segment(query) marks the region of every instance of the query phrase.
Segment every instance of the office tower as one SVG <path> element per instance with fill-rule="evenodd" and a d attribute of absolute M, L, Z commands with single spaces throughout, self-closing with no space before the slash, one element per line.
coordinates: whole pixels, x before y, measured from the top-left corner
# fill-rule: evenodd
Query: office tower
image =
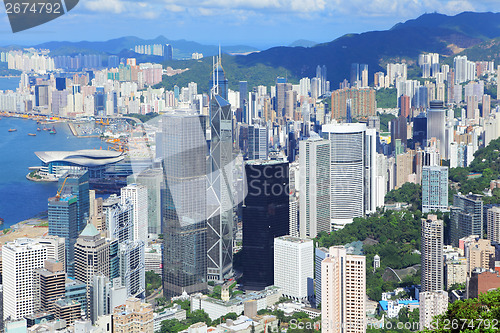
<path fill-rule="evenodd" d="M 49 104 L 49 86 L 47 85 L 35 85 L 35 106 L 40 107 L 47 107 Z"/>
<path fill-rule="evenodd" d="M 125 304 L 127 297 L 127 292 L 126 288 L 120 284 L 120 279 L 116 279 L 112 282 L 106 277 L 102 275 L 96 275 L 92 277 L 91 288 L 91 298 L 90 321 L 94 324 L 98 321 L 99 317 L 108 315 L 112 313 L 114 307 Z"/>
<path fill-rule="evenodd" d="M 488 238 L 491 242 L 495 242 L 500 243 L 500 207 L 493 207 L 487 210 L 487 234 Z"/>
<path fill-rule="evenodd" d="M 147 188 L 148 216 L 147 218 L 148 222 L 148 233 L 156 238 L 161 232 L 161 189 L 163 185 L 163 170 L 159 168 L 147 169 L 138 174 L 131 175 L 127 178 L 127 182 L 131 182 L 128 184 L 136 183 L 144 186 Z"/>
<path fill-rule="evenodd" d="M 138 297 L 144 297 L 145 285 L 145 279 L 144 252 L 145 250 L 143 241 L 128 241 L 119 245 L 120 274 L 121 280 L 121 284 L 127 288 L 127 296 Z"/>
<path fill-rule="evenodd" d="M 71 300 L 81 303 L 81 311 L 82 315 L 85 315 L 87 307 L 87 301 L 86 303 L 87 295 L 87 285 L 83 282 L 75 279 L 67 278 L 65 282 L 65 298 Z"/>
<path fill-rule="evenodd" d="M 290 236 L 282 236 L 274 239 L 274 285 L 281 288 L 283 295 L 296 301 L 312 301 L 314 293 L 313 287 L 314 265 L 314 243 L 312 240 L 299 238 Z"/>
<path fill-rule="evenodd" d="M 36 241 L 44 246 L 47 250 L 47 259 L 48 259 L 60 262 L 63 264 L 63 271 L 65 271 L 65 243 L 65 239 L 61 237 L 55 236 L 50 236 L 49 235 L 36 239 Z"/>
<path fill-rule="evenodd" d="M 274 283 L 274 238 L 288 234 L 289 230 L 289 176 L 288 163 L 276 161 L 256 161 L 248 161 L 245 165 L 245 173 L 247 182 L 248 192 L 243 204 L 243 237 L 242 241 L 243 261 L 243 272 L 245 288 L 251 290 L 261 290 Z"/>
<path fill-rule="evenodd" d="M 227 102 L 227 80 L 222 82 L 218 73 L 217 85 L 212 86 L 210 105 L 210 121 L 211 135 L 209 163 L 208 168 L 207 213 L 207 275 L 209 280 L 221 281 L 226 277 L 232 274 L 232 266 L 233 256 L 232 252 L 234 220 L 233 207 L 233 171 L 232 160 L 233 134 L 231 105 Z M 220 59 L 213 73 L 221 71 Z"/>
<path fill-rule="evenodd" d="M 444 239 L 444 229 L 442 220 L 438 220 L 436 215 L 428 215 L 427 219 L 422 219 L 421 242 L 421 292 L 435 291 L 439 291 L 443 290 L 444 274 L 443 275 L 444 265 L 443 253 Z"/>
<path fill-rule="evenodd" d="M 59 299 L 65 297 L 65 286 L 66 274 L 63 267 L 63 263 L 48 259 L 50 260 L 45 260 L 43 268 L 35 269 L 33 282 L 35 287 L 33 291 L 36 296 L 36 300 L 34 303 L 34 310 L 37 312 L 54 312 L 54 302 Z"/>
<path fill-rule="evenodd" d="M 153 309 L 152 304 L 142 303 L 140 299 L 134 298 L 127 299 L 125 304 L 115 307 L 113 311 L 113 332 L 130 333 L 154 333 L 154 324 Z"/>
<path fill-rule="evenodd" d="M 47 258 L 47 251 L 45 247 L 32 239 L 24 238 L 20 238 L 8 243 L 2 247 L 2 256 L 3 298 L 3 318 L 20 319 L 27 315 L 31 315 L 36 309 L 34 309 L 35 294 L 34 289 L 34 283 L 35 270 L 43 267 L 44 262 Z"/>
<path fill-rule="evenodd" d="M 284 117 L 288 120 L 292 120 L 296 118 L 295 115 L 295 111 L 297 104 L 297 92 L 292 90 L 287 90 L 286 92 L 285 90 L 285 95 L 284 104 L 285 102 L 284 109 Z"/>
<path fill-rule="evenodd" d="M 165 60 L 172 60 L 173 58 L 173 46 L 170 44 L 165 44 L 164 49 L 164 56 Z"/>
<path fill-rule="evenodd" d="M 89 190 L 89 208 L 90 206 L 89 213 L 90 221 L 99 231 L 103 231 L 107 229 L 106 220 L 106 216 L 103 211 L 103 198 L 99 197 L 95 199 L 95 190 Z"/>
<path fill-rule="evenodd" d="M 360 65 L 361 79 L 361 87 L 365 88 L 369 86 L 368 79 L 369 75 L 368 74 L 368 65 L 366 64 L 362 64 Z"/>
<path fill-rule="evenodd" d="M 300 141 L 299 146 L 299 161 L 300 165 L 299 170 L 300 182 L 299 180 L 300 206 L 299 229 L 301 238 L 315 238 L 320 231 L 330 232 L 330 150 L 330 141 L 318 137 Z"/>
<path fill-rule="evenodd" d="M 446 159 L 446 152 L 445 127 L 445 123 L 446 111 L 444 108 L 444 103 L 441 101 L 430 101 L 430 107 L 427 112 L 427 140 L 434 138 L 438 141 L 438 148 L 442 158 Z"/>
<path fill-rule="evenodd" d="M 320 248 L 315 248 L 315 275 L 314 279 L 315 301 L 315 306 L 318 307 L 321 303 L 322 299 L 321 292 L 321 262 L 329 256 L 329 251 L 328 249 L 323 247 L 318 247 Z"/>
<path fill-rule="evenodd" d="M 109 230 L 109 236 L 111 239 L 115 239 L 119 242 L 131 241 L 134 240 L 134 221 L 133 216 L 134 208 L 133 204 L 130 199 L 123 200 L 123 198 L 120 202 L 113 205 L 106 209 L 106 220 Z"/>
<path fill-rule="evenodd" d="M 62 91 L 66 89 L 66 78 L 64 77 L 57 77 L 55 78 L 56 84 L 56 90 L 58 91 Z"/>
<path fill-rule="evenodd" d="M 289 82 L 288 84 L 286 78 L 278 77 L 276 80 L 276 87 L 275 106 L 275 110 L 278 117 L 283 117 L 285 114 L 285 93 L 292 90 L 292 86 Z"/>
<path fill-rule="evenodd" d="M 421 292 L 419 295 L 419 302 L 420 300 L 419 309 L 420 319 L 419 321 L 421 330 L 431 328 L 431 324 L 433 321 L 434 317 L 442 314 L 446 312 L 448 308 L 448 293 L 445 291 L 439 290 L 441 291 L 435 291 Z"/>
<path fill-rule="evenodd" d="M 78 206 L 77 197 L 71 193 L 66 195 L 49 198 L 48 203 L 48 211 L 49 235 L 64 238 L 65 250 L 65 268 L 69 276 L 74 276 L 74 244 L 75 244 L 79 233 L 78 233 L 77 216 Z"/>
<path fill-rule="evenodd" d="M 250 121 L 248 114 L 248 82 L 246 81 L 239 81 L 239 108 L 241 109 L 242 115 L 242 122 L 245 123 L 249 123 Z"/>
<path fill-rule="evenodd" d="M 376 194 L 375 189 L 376 167 L 376 129 L 367 129 L 365 124 L 354 123 L 352 124 L 331 124 L 323 125 L 323 134 L 331 143 L 330 165 L 331 209 L 332 228 L 339 229 L 346 224 L 351 223 L 353 218 L 361 217 L 368 213 L 376 210 Z"/>
<path fill-rule="evenodd" d="M 248 128 L 248 159 L 255 160 L 259 159 L 264 160 L 268 159 L 269 149 L 269 142 L 268 131 L 267 126 L 254 125 L 250 125 Z"/>
<path fill-rule="evenodd" d="M 326 65 L 323 65 L 321 68 L 321 87 L 322 95 L 323 95 L 329 91 L 329 82 L 327 79 L 327 69 Z"/>
<path fill-rule="evenodd" d="M 359 63 L 353 63 L 351 64 L 350 79 L 350 86 L 353 87 L 357 87 L 360 85 L 359 81 L 361 80 L 360 75 L 360 67 Z"/>
<path fill-rule="evenodd" d="M 119 245 L 120 243 L 118 239 L 110 239 L 112 240 L 108 240 L 109 246 L 109 256 L 110 268 L 109 279 L 113 282 L 116 278 L 120 277 L 120 271 L 119 250 Z"/>
<path fill-rule="evenodd" d="M 410 97 L 405 95 L 401 95 L 399 98 L 400 116 L 407 118 L 411 117 L 411 99 Z"/>
<path fill-rule="evenodd" d="M 321 290 L 321 310 L 322 322 L 321 329 L 322 333 L 335 333 L 366 332 L 366 259 L 364 256 L 352 255 L 348 255 L 344 246 L 335 246 L 330 248 L 328 257 L 321 262 Z"/>
<path fill-rule="evenodd" d="M 90 317 L 90 287 L 93 275 L 101 274 L 109 277 L 110 270 L 109 259 L 109 245 L 104 238 L 102 238 L 98 230 L 93 225 L 89 223 L 79 236 L 75 245 L 75 278 L 80 281 L 86 283 L 87 289 L 87 299 L 86 301 L 87 317 Z"/>
<path fill-rule="evenodd" d="M 228 80 L 226 79 L 224 70 L 221 63 L 222 59 L 219 54 L 219 56 L 214 58 L 215 62 L 213 68 L 212 77 L 210 81 L 210 88 L 216 87 L 216 91 L 215 94 L 221 97 L 226 101 L 228 101 Z"/>
<path fill-rule="evenodd" d="M 399 117 L 392 119 L 390 122 L 391 142 L 392 150 L 395 150 L 395 143 L 398 139 L 401 144 L 402 151 L 396 153 L 396 155 L 402 153 L 407 145 L 408 133 L 407 124 L 407 120 L 404 116 L 399 116 Z"/>
<path fill-rule="evenodd" d="M 413 141 L 414 147 L 411 148 L 416 148 L 417 146 L 417 142 L 422 149 L 427 146 L 427 119 L 426 114 L 422 113 L 413 119 Z"/>
<path fill-rule="evenodd" d="M 134 240 L 140 240 L 144 242 L 148 242 L 148 196 L 147 189 L 145 186 L 134 184 L 132 184 L 125 187 L 121 188 L 121 200 L 123 205 L 128 198 L 133 206 L 133 210 Z"/>
<path fill-rule="evenodd" d="M 482 100 L 482 115 L 480 115 L 484 118 L 488 118 L 491 112 L 491 96 L 486 94 L 484 94 Z"/>
<path fill-rule="evenodd" d="M 423 166 L 422 173 L 422 212 L 427 213 L 431 211 L 447 211 L 448 207 L 448 167 L 434 166 Z"/>
<path fill-rule="evenodd" d="M 459 245 L 459 239 L 472 235 L 477 235 L 482 238 L 483 236 L 483 203 L 480 195 L 472 194 L 465 195 L 459 194 L 454 195 L 453 205 L 450 209 L 450 232 L 451 244 L 456 247 Z"/>
<path fill-rule="evenodd" d="M 95 275 L 92 277 L 91 290 L 91 303 L 90 318 L 91 322 L 95 324 L 99 316 L 108 315 L 110 306 L 109 301 L 109 294 L 112 284 L 106 276 L 102 275 Z"/>
<path fill-rule="evenodd" d="M 80 233 L 85 227 L 87 223 L 86 219 L 88 218 L 90 208 L 89 185 L 89 177 L 91 177 L 90 171 L 82 170 L 75 170 L 71 169 L 59 179 L 58 187 L 61 192 L 61 195 L 72 194 L 77 197 L 77 213 L 76 224 L 78 233 Z"/>
<path fill-rule="evenodd" d="M 206 199 L 206 154 L 207 150 L 205 137 L 206 117 L 199 115 L 184 115 L 180 113 L 165 114 L 162 119 L 162 129 L 165 182 L 165 189 L 162 189 L 162 211 L 164 243 L 163 258 L 163 290 L 166 297 L 181 295 L 184 290 L 189 294 L 207 290 L 207 246 Z"/>
<path fill-rule="evenodd" d="M 75 321 L 81 318 L 81 305 L 79 302 L 65 299 L 60 299 L 54 302 L 54 314 L 57 319 L 65 321 L 67 326 L 73 325 Z"/>

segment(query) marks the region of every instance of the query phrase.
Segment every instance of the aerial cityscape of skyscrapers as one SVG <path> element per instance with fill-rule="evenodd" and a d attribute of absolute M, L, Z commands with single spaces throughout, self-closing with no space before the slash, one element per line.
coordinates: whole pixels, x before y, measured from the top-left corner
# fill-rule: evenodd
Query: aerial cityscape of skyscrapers
<path fill-rule="evenodd" d="M 0 238 L 0 332 L 111 332 L 260 333 L 285 332 L 362 333 L 401 324 L 409 331 L 432 330 L 448 311 L 448 304 L 476 298 L 500 287 L 500 83 L 500 67 L 491 57 L 460 53 L 444 54 L 423 51 L 413 57 L 393 57 L 374 64 L 366 57 L 352 53 L 345 68 L 333 68 L 321 57 L 294 73 L 262 64 L 269 73 L 255 75 L 220 47 L 217 56 L 205 56 L 197 49 L 189 60 L 177 58 L 179 46 L 172 42 L 138 42 L 117 54 L 81 51 L 53 53 L 45 48 L 11 48 L 0 51 L 0 66 L 20 75 L 16 90 L 0 90 L 0 117 L 13 125 L 3 135 L 16 136 L 26 122 L 36 126 L 27 135 L 81 141 L 70 150 L 48 148 L 30 152 L 29 173 L 24 180 L 40 187 L 53 185 L 50 197 L 41 197 L 47 212 L 25 222 L 7 226 Z M 91 149 L 90 142 L 98 142 L 97 149 Z"/>

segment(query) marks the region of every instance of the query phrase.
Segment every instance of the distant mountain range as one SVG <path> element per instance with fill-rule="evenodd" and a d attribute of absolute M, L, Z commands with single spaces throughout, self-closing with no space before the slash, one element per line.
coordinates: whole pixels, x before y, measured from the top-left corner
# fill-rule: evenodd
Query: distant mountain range
<path fill-rule="evenodd" d="M 230 63 L 236 73 L 227 73 L 236 85 L 239 79 L 258 84 L 261 74 L 265 74 L 266 85 L 270 83 L 270 74 L 283 73 L 294 83 L 303 76 L 314 77 L 316 65 L 326 65 L 332 89 L 338 87 L 338 83 L 350 77 L 350 64 L 355 62 L 369 65 L 369 76 L 371 81 L 375 72 L 384 70 L 387 63 L 405 60 L 410 65 L 414 64 L 419 54 L 425 52 L 436 52 L 445 57 L 451 57 L 458 54 L 466 54 L 473 60 L 490 60 L 500 59 L 500 13 L 483 13 L 465 12 L 454 16 L 449 16 L 437 13 L 425 14 L 415 19 L 400 23 L 385 31 L 373 31 L 357 34 L 347 34 L 330 42 L 317 44 L 308 40 L 298 40 L 287 46 L 274 47 L 260 52 L 254 47 L 242 45 L 224 46 L 225 61 Z M 163 36 L 148 40 L 130 36 L 102 42 L 46 42 L 33 47 L 50 49 L 52 55 L 87 53 L 116 54 L 122 57 L 136 57 L 139 62 L 148 61 L 162 61 L 161 57 L 138 55 L 133 51 L 134 45 L 171 44 L 174 48 L 174 59 L 190 58 L 193 52 L 203 53 L 204 57 L 216 55 L 219 47 L 215 45 L 207 45 L 185 40 L 170 40 Z M 204 59 L 202 67 L 199 61 L 168 62 L 164 64 L 169 66 L 196 69 L 167 79 L 166 87 L 183 82 L 188 79 L 197 81 L 199 85 L 210 77 L 211 59 Z"/>
<path fill-rule="evenodd" d="M 313 41 L 302 39 L 295 41 L 289 45 L 287 46 L 292 47 L 312 47 L 318 44 L 318 43 Z"/>
<path fill-rule="evenodd" d="M 131 55 L 130 51 L 137 45 L 170 44 L 174 47 L 174 58 L 179 59 L 190 58 L 193 52 L 203 53 L 205 57 L 215 55 L 218 53 L 219 46 L 215 45 L 206 45 L 191 41 L 183 40 L 170 40 L 163 36 L 159 36 L 153 39 L 148 40 L 132 36 L 128 36 L 106 41 L 81 41 L 77 42 L 61 41 L 53 41 L 31 46 L 37 48 L 45 48 L 51 50 L 51 55 L 72 55 L 80 53 L 85 54 L 97 53 L 102 54 L 126 54 Z M 245 53 L 253 51 L 258 51 L 258 48 L 243 45 L 223 46 L 224 52 L 231 53 Z M 7 48 L 16 48 L 14 45 Z"/>
<path fill-rule="evenodd" d="M 326 65 L 328 70 L 328 78 L 332 84 L 332 88 L 337 87 L 339 82 L 350 76 L 350 64 L 355 62 L 369 64 L 369 76 L 371 81 L 374 72 L 385 70 L 385 64 L 390 61 L 400 61 L 404 59 L 411 63 L 415 61 L 421 52 L 436 52 L 444 56 L 452 56 L 461 52 L 467 53 L 469 49 L 476 50 L 473 54 L 477 57 L 481 57 L 480 46 L 483 42 L 486 47 L 492 38 L 500 37 L 500 13 L 481 13 L 465 12 L 454 16 L 449 16 L 441 14 L 425 14 L 416 19 L 397 24 L 389 30 L 383 31 L 374 31 L 358 34 L 348 34 L 327 43 L 318 44 L 312 47 L 277 47 L 244 56 L 237 56 L 235 60 L 239 65 L 249 67 L 259 64 L 275 67 L 281 66 L 287 69 L 294 77 L 315 76 L 316 65 Z M 499 57 L 498 51 L 494 56 Z"/>

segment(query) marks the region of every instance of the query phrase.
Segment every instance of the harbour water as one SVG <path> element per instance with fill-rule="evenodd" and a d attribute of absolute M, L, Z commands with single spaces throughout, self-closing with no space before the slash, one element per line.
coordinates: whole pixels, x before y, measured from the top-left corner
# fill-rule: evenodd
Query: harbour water
<path fill-rule="evenodd" d="M 20 78 L 21 77 L 17 77 L 13 76 L 15 77 L 0 77 L 0 90 L 11 90 L 16 91 L 17 87 L 19 86 Z"/>
<path fill-rule="evenodd" d="M 57 191 L 57 183 L 35 183 L 26 179 L 30 166 L 38 166 L 42 163 L 33 152 L 39 151 L 93 149 L 105 148 L 105 143 L 98 138 L 78 138 L 73 136 L 66 123 L 60 123 L 54 124 L 58 134 L 51 134 L 47 131 L 37 131 L 37 127 L 43 128 L 43 125 L 37 125 L 35 120 L 4 117 L 0 117 L 0 218 L 4 218 L 4 224 L 0 228 L 6 228 L 23 220 L 30 218 L 43 211 L 47 211 L 47 199 L 55 195 Z M 28 133 L 35 133 L 37 136 L 28 136 Z M 11 128 L 18 131 L 9 132 Z"/>

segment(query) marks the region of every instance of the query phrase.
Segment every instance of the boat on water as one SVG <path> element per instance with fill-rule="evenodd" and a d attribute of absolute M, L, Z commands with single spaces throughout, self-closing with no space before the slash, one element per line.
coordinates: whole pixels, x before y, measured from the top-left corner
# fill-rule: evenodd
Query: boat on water
<path fill-rule="evenodd" d="M 44 131 L 48 131 L 49 129 L 48 128 L 44 126 L 43 129 Z"/>
<path fill-rule="evenodd" d="M 14 132 L 18 130 L 16 129 L 12 129 L 12 128 L 7 131 L 9 132 Z"/>
<path fill-rule="evenodd" d="M 51 134 L 56 134 L 57 133 L 55 127 L 53 126 L 51 130 L 48 132 Z"/>
<path fill-rule="evenodd" d="M 37 126 L 37 131 L 41 131 L 42 130 L 38 127 Z"/>
<path fill-rule="evenodd" d="M 0 225 L 3 225 L 4 221 L 4 219 L 2 218 L 0 218 Z"/>
<path fill-rule="evenodd" d="M 28 136 L 36 136 L 36 134 L 34 133 L 28 133 Z"/>

